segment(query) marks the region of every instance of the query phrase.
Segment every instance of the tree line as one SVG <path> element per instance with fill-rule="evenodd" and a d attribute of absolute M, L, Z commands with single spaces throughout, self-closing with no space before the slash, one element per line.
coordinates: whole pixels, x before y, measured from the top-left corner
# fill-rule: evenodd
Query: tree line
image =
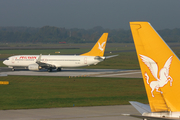
<path fill-rule="evenodd" d="M 81 29 L 75 28 L 71 29 L 61 28 L 50 26 L 45 26 L 41 28 L 23 27 L 0 27 L 0 43 L 63 43 L 92 43 L 96 42 L 104 32 L 108 32 L 109 33 L 108 40 L 109 43 L 132 43 L 133 41 L 132 37 L 131 32 L 130 30 L 118 29 L 105 29 L 100 26 L 95 27 L 91 29 Z M 180 42 L 180 28 L 175 28 L 177 29 L 167 29 L 159 30 L 158 32 L 161 36 L 166 42 Z"/>

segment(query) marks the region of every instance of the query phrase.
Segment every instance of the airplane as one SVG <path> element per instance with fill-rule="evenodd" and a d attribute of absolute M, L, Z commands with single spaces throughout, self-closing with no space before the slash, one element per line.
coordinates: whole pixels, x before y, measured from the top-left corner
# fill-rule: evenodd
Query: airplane
<path fill-rule="evenodd" d="M 149 105 L 141 103 L 134 101 L 130 101 L 130 104 L 136 108 L 142 115 L 138 115 L 124 114 L 132 117 L 140 118 L 144 120 L 156 119 L 171 120 L 176 119 L 180 119 L 180 88 L 179 90 L 180 84 L 180 63 L 179 59 L 168 46 L 151 25 L 150 23 L 146 22 L 130 22 L 130 26 L 136 50 L 140 66 L 147 95 L 149 103 Z"/>
<path fill-rule="evenodd" d="M 118 55 L 106 56 L 105 58 L 104 53 L 108 36 L 108 33 L 103 33 L 103 34 L 94 46 L 89 52 L 79 55 L 41 55 L 43 54 L 37 55 L 20 55 L 12 56 L 7 59 L 3 61 L 3 64 L 7 65 L 10 69 L 11 67 L 13 71 L 18 67 L 28 68 L 30 70 L 34 70 L 34 71 L 43 69 L 47 69 L 50 73 L 53 69 L 57 69 L 57 71 L 61 71 L 61 68 L 70 67 L 80 67 L 94 65 L 98 64 L 100 62 L 104 61 L 105 59 L 117 56 Z"/>

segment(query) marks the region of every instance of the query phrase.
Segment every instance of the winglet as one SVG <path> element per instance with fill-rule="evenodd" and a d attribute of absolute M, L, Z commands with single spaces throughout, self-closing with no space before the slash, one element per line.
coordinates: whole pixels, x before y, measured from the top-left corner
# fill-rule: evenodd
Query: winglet
<path fill-rule="evenodd" d="M 36 63 L 40 63 L 42 54 L 41 53 L 36 61 Z"/>
<path fill-rule="evenodd" d="M 103 33 L 103 34 L 98 41 L 91 50 L 92 51 L 90 51 L 86 53 L 80 55 L 82 56 L 100 56 L 100 57 L 104 56 L 104 53 L 105 49 L 108 36 L 108 33 Z"/>

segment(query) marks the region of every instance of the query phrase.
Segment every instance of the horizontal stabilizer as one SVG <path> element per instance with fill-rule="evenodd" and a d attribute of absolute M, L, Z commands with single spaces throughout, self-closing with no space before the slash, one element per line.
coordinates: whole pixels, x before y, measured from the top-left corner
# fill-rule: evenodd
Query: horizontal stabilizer
<path fill-rule="evenodd" d="M 118 56 L 119 55 L 113 55 L 109 56 L 106 56 L 105 59 L 106 59 Z"/>
<path fill-rule="evenodd" d="M 144 112 L 149 113 L 151 112 L 150 106 L 145 104 L 140 103 L 135 101 L 129 101 L 130 104 L 134 106 L 132 107 L 135 107 L 142 115 Z"/>

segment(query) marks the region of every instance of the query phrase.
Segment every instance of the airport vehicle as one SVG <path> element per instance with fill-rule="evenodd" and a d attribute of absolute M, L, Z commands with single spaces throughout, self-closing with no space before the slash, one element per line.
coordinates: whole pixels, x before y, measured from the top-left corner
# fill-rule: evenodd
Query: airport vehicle
<path fill-rule="evenodd" d="M 104 33 L 100 38 L 98 41 L 91 50 L 91 51 L 88 52 L 80 55 L 41 55 L 43 54 L 37 55 L 20 55 L 12 56 L 2 62 L 10 68 L 12 68 L 12 70 L 15 70 L 16 67 L 20 67 L 27 68 L 30 70 L 34 70 L 47 69 L 48 71 L 52 71 L 52 69 L 56 69 L 61 72 L 61 68 L 70 67 L 80 67 L 84 66 L 95 65 L 101 62 L 107 58 L 109 58 L 117 56 L 118 55 L 115 55 L 104 57 L 104 53 L 106 45 L 108 34 L 109 33 Z"/>
<path fill-rule="evenodd" d="M 129 102 L 143 115 L 131 115 L 129 116 L 145 119 L 143 120 L 156 119 L 163 119 L 167 120 L 172 119 L 180 119 L 180 88 L 179 90 L 180 84 L 180 63 L 179 59 L 168 46 L 148 22 L 130 22 L 131 31 L 133 36 L 135 46 L 140 66 L 146 91 L 149 103 L 149 105 L 140 103 L 139 102 L 131 101 Z"/>

